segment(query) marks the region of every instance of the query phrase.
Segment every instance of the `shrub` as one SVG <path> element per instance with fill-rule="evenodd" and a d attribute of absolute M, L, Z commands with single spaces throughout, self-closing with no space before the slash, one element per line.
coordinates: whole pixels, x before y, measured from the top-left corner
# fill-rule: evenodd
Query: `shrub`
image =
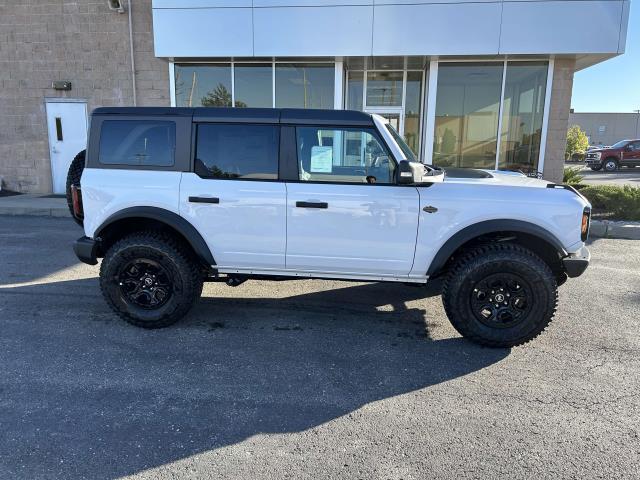
<path fill-rule="evenodd" d="M 577 125 L 573 125 L 568 128 L 567 135 L 567 139 L 565 155 L 565 159 L 571 158 L 572 154 L 575 152 L 584 152 L 588 147 L 588 138 L 585 132 Z"/>
<path fill-rule="evenodd" d="M 613 219 L 636 221 L 640 221 L 640 187 L 636 187 L 628 185 L 621 186 L 607 185 L 594 186 L 588 185 L 580 189 L 580 193 L 584 195 L 591 203 L 594 209 L 594 212 L 607 214 Z"/>
<path fill-rule="evenodd" d="M 564 168 L 563 183 L 568 184 L 577 184 L 581 183 L 584 178 L 584 176 L 580 173 L 582 168 L 578 167 L 573 168 Z"/>

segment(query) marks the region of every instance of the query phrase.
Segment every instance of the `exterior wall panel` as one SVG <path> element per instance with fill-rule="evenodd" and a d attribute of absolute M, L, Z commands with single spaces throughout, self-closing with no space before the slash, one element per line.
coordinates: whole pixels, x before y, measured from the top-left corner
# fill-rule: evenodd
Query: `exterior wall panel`
<path fill-rule="evenodd" d="M 252 8 L 180 8 L 178 9 L 153 9 L 153 23 L 155 35 L 155 54 L 159 57 L 181 57 L 220 56 L 253 56 L 253 39 Z"/>
<path fill-rule="evenodd" d="M 464 3 L 375 6 L 374 30 L 372 55 L 463 55 L 484 54 L 498 51 L 500 31 L 500 3 Z"/>
<path fill-rule="evenodd" d="M 255 56 L 354 56 L 371 55 L 373 6 L 335 6 L 326 7 L 256 8 L 254 14 Z"/>
<path fill-rule="evenodd" d="M 621 27 L 622 1 L 600 0 L 596 1 L 569 0 L 565 1 L 533 2 L 516 1 L 504 3 L 499 54 L 531 54 L 552 53 L 557 54 L 618 52 L 619 39 Z M 586 25 L 597 25 L 597 31 L 587 28 Z"/>

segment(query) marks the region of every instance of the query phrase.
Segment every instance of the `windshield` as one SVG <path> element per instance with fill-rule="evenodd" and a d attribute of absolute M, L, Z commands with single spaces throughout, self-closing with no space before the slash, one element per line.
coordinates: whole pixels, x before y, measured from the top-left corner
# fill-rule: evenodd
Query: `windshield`
<path fill-rule="evenodd" d="M 396 142 L 402 151 L 408 161 L 416 162 L 417 160 L 415 155 L 411 149 L 406 143 L 405 141 L 389 123 L 387 123 L 386 126 L 389 131 Z"/>
<path fill-rule="evenodd" d="M 630 140 L 622 140 L 612 145 L 610 148 L 615 149 L 621 148 L 625 146 L 629 141 Z"/>

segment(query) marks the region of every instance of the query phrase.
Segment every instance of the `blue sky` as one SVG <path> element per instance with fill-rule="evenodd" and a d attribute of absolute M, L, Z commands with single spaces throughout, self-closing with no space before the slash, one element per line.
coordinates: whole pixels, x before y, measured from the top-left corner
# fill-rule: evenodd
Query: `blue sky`
<path fill-rule="evenodd" d="M 571 107 L 577 112 L 631 112 L 636 109 L 640 109 L 640 2 L 636 0 L 631 2 L 630 14 L 626 47 L 626 52 L 622 55 L 575 73 Z M 597 25 L 593 25 L 593 34 L 597 34 Z"/>

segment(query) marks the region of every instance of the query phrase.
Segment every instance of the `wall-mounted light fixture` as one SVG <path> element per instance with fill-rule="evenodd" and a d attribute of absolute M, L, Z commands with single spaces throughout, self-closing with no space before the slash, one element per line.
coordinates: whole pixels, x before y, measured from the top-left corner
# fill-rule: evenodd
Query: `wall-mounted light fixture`
<path fill-rule="evenodd" d="M 50 87 L 56 90 L 66 91 L 70 91 L 72 88 L 72 83 L 69 81 L 53 81 Z"/>
<path fill-rule="evenodd" d="M 110 10 L 116 11 L 119 13 L 124 13 L 125 9 L 121 0 L 108 0 L 108 5 Z"/>

